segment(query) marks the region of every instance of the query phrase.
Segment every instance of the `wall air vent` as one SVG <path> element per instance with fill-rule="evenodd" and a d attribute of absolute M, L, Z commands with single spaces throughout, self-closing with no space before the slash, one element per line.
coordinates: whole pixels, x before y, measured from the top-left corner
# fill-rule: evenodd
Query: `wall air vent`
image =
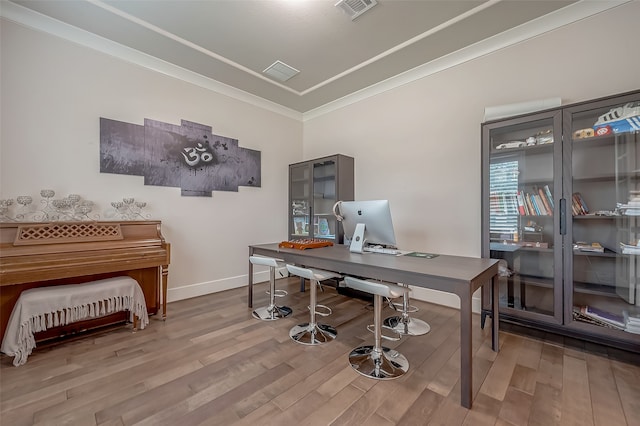
<path fill-rule="evenodd" d="M 296 69 L 278 60 L 264 70 L 263 73 L 281 82 L 285 82 L 286 81 L 294 76 L 300 72 Z"/>
<path fill-rule="evenodd" d="M 350 17 L 352 21 L 370 9 L 377 5 L 377 0 L 341 0 L 334 5 L 341 9 Z"/>

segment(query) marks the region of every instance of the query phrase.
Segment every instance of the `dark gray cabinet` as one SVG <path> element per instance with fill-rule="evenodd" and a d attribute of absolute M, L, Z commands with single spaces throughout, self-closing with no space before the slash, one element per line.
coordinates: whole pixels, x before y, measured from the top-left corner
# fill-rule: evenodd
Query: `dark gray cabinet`
<path fill-rule="evenodd" d="M 482 233 L 482 256 L 501 259 L 504 266 L 500 280 L 499 309 L 502 320 L 640 352 L 640 269 L 638 265 L 640 226 L 640 92 L 632 92 L 536 113 L 489 122 L 482 124 Z"/>
<path fill-rule="evenodd" d="M 289 165 L 289 240 L 300 239 L 318 239 L 329 240 L 339 245 L 343 240 L 342 229 L 333 213 L 333 206 L 338 200 L 349 201 L 354 200 L 354 158 L 339 154 Z"/>

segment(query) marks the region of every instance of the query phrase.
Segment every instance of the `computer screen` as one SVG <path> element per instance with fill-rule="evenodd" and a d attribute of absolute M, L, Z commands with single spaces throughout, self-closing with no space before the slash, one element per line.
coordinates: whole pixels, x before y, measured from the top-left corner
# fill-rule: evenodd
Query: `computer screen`
<path fill-rule="evenodd" d="M 342 201 L 337 204 L 339 211 L 338 215 L 342 217 L 342 223 L 345 237 L 351 238 L 351 251 L 357 251 L 361 252 L 363 247 L 367 245 L 380 245 L 388 247 L 396 247 L 396 242 L 389 202 L 388 200 L 371 200 L 367 201 Z M 363 226 L 364 228 L 364 236 L 362 240 L 358 241 L 359 235 Z M 359 232 L 355 232 L 360 223 Z M 359 250 L 354 247 L 359 246 Z"/>

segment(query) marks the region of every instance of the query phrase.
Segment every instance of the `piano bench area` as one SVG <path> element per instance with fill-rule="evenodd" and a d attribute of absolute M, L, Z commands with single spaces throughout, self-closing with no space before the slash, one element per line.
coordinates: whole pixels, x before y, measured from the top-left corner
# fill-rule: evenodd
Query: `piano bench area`
<path fill-rule="evenodd" d="M 149 315 L 159 315 L 163 321 L 166 317 L 168 267 L 170 260 L 170 246 L 161 234 L 161 222 L 156 220 L 139 221 L 47 222 L 22 222 L 0 223 L 0 336 L 2 352 L 15 356 L 14 365 L 23 364 L 37 342 L 58 342 L 60 337 L 77 336 L 94 329 L 140 319 L 140 329 L 147 325 Z M 20 324 L 29 320 L 29 327 L 18 326 L 18 336 L 9 334 L 17 332 L 10 322 L 12 316 L 21 317 Z M 33 311 L 33 306 L 46 303 L 48 307 Z M 11 348 L 5 345 L 5 338 L 13 342 Z M 128 297 L 121 296 L 120 292 L 127 292 Z M 84 297 L 83 302 L 79 303 L 77 297 Z M 24 339 L 30 342 L 24 347 Z"/>
<path fill-rule="evenodd" d="M 86 283 L 35 288 L 23 291 L 13 309 L 2 342 L 0 350 L 7 355 L 14 357 L 13 365 L 18 366 L 24 364 L 36 345 L 34 334 L 52 328 L 92 318 L 97 318 L 117 312 L 129 311 L 129 321 L 133 322 L 135 331 L 139 323 L 140 329 L 144 329 L 149 322 L 144 295 L 137 281 L 130 277 L 115 277 Z"/>

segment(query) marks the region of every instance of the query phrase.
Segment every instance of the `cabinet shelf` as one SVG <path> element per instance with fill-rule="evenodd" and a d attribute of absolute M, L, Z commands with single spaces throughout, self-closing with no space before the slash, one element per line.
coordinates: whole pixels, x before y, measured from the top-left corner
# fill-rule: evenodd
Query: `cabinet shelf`
<path fill-rule="evenodd" d="M 554 288 L 554 282 L 553 278 L 540 277 L 538 276 L 517 273 L 513 275 L 518 277 L 523 285 L 528 285 L 545 288 Z"/>
<path fill-rule="evenodd" d="M 586 215 L 578 215 L 572 216 L 573 221 L 574 220 L 610 220 L 620 218 L 624 216 L 620 215 L 609 215 L 611 216 L 604 215 L 588 214 Z"/>
<path fill-rule="evenodd" d="M 335 181 L 336 177 L 334 176 L 328 176 L 318 177 L 314 176 L 313 180 L 315 181 L 313 182 L 320 182 Z"/>
<path fill-rule="evenodd" d="M 600 146 L 613 145 L 615 142 L 615 135 L 605 135 L 603 136 L 595 136 L 587 138 L 576 139 L 572 139 L 573 144 L 572 149 L 575 150 L 582 148 L 588 148 L 596 146 Z"/>
<path fill-rule="evenodd" d="M 552 181 L 547 178 L 528 178 L 524 177 L 526 178 L 521 178 L 519 181 L 519 186 L 521 187 L 538 186 L 551 185 Z"/>
<path fill-rule="evenodd" d="M 619 296 L 616 292 L 615 287 L 609 285 L 581 282 L 574 282 L 574 291 L 578 293 L 598 295 L 601 296 L 619 298 Z M 516 273 L 511 277 L 511 281 L 515 277 L 519 279 L 521 284 L 543 288 L 552 289 L 554 286 L 554 282 L 552 278 L 548 278 L 530 275 Z"/>
<path fill-rule="evenodd" d="M 580 282 L 574 282 L 574 291 L 578 293 L 599 295 L 609 297 L 614 297 L 619 298 L 619 297 L 615 290 L 615 287 L 607 285 L 590 283 Z"/>
<path fill-rule="evenodd" d="M 610 257 L 614 258 L 618 256 L 618 253 L 615 252 L 611 250 L 605 248 L 605 252 L 591 252 L 587 251 L 573 250 L 574 257 L 575 256 L 580 256 L 601 257 Z"/>
<path fill-rule="evenodd" d="M 510 148 L 498 149 L 494 148 L 491 150 L 492 158 L 501 158 L 504 156 L 508 156 L 511 154 L 526 152 L 528 154 L 545 154 L 553 152 L 553 142 L 548 144 L 527 146 Z"/>
<path fill-rule="evenodd" d="M 551 248 L 520 246 L 516 248 L 514 244 L 491 243 L 491 251 L 506 253 L 528 252 L 532 252 L 553 253 L 553 248 Z"/>

